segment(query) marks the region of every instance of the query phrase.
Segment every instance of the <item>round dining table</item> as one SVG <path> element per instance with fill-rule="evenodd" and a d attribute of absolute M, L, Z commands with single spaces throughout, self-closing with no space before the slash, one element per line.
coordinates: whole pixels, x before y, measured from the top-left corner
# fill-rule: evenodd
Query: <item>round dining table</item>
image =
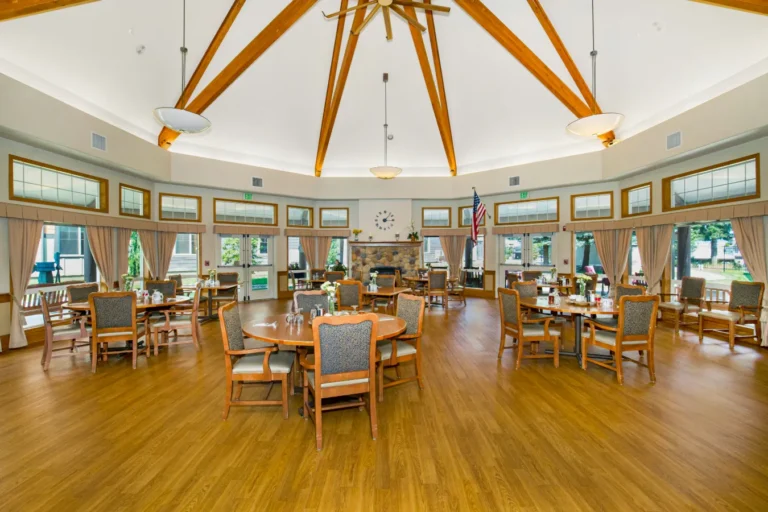
<path fill-rule="evenodd" d="M 136 305 L 137 313 L 141 312 L 161 310 L 161 309 L 173 307 L 181 304 L 190 302 L 193 298 L 184 296 L 177 296 L 172 298 L 168 298 L 159 303 L 154 303 L 139 301 Z M 61 308 L 86 313 L 90 311 L 90 304 L 87 302 L 74 302 L 70 303 L 63 303 Z"/>

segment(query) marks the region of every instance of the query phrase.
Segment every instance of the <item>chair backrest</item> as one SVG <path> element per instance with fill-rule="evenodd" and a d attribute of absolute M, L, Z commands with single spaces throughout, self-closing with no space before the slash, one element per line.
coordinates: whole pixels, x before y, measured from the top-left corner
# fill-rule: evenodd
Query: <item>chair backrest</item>
<path fill-rule="evenodd" d="M 512 284 L 512 289 L 517 291 L 520 298 L 534 298 L 538 296 L 538 287 L 536 281 L 518 281 L 513 283 Z"/>
<path fill-rule="evenodd" d="M 647 295 L 624 295 L 619 300 L 619 312 L 617 340 L 628 341 L 641 341 L 643 340 L 652 341 L 655 333 L 658 307 L 660 300 L 658 295 L 649 296 Z"/>
<path fill-rule="evenodd" d="M 315 372 L 315 389 L 319 390 L 323 383 L 357 379 L 368 379 L 369 385 L 375 375 L 376 341 L 378 330 L 378 316 L 370 313 L 356 315 L 328 317 L 319 317 L 313 321 L 312 327 L 314 344 Z"/>
<path fill-rule="evenodd" d="M 163 280 L 165 281 L 157 280 L 153 281 L 147 280 L 144 286 L 151 296 L 155 290 L 156 290 L 163 294 L 164 298 L 171 298 L 176 296 L 176 282 L 171 280 Z"/>
<path fill-rule="evenodd" d="M 216 275 L 218 280 L 221 285 L 229 285 L 238 284 L 241 276 L 239 272 L 220 272 Z M 238 292 L 237 288 L 233 288 L 228 290 L 218 290 L 216 293 L 217 298 L 233 298 L 237 296 Z"/>
<path fill-rule="evenodd" d="M 245 349 L 244 336 L 242 330 L 242 326 L 237 302 L 231 302 L 224 305 L 219 308 L 219 317 L 224 351 L 239 351 Z M 229 361 L 229 357 L 225 354 L 225 358 Z"/>
<path fill-rule="evenodd" d="M 363 295 L 363 286 L 361 282 L 356 280 L 340 280 L 338 281 L 339 286 L 337 292 L 337 302 L 339 310 L 352 309 L 352 306 L 362 307 Z"/>
<path fill-rule="evenodd" d="M 183 279 L 181 274 L 175 274 L 173 275 L 169 275 L 167 276 L 167 280 L 173 281 L 176 285 L 176 289 L 179 290 L 183 287 Z"/>
<path fill-rule="evenodd" d="M 738 281 L 732 281 L 731 286 L 730 301 L 727 309 L 734 311 L 739 311 L 741 307 L 751 310 L 761 307 L 762 303 L 765 285 L 760 282 Z"/>
<path fill-rule="evenodd" d="M 615 288 L 615 299 L 618 300 L 624 296 L 637 296 L 645 294 L 645 288 L 639 285 L 617 284 Z"/>
<path fill-rule="evenodd" d="M 312 268 L 310 272 L 311 278 L 312 280 L 316 280 L 325 279 L 325 269 L 321 268 Z"/>
<path fill-rule="evenodd" d="M 40 302 L 44 323 L 47 324 L 51 321 L 49 305 L 46 294 L 43 290 L 38 292 L 40 298 Z"/>
<path fill-rule="evenodd" d="M 88 302 L 88 298 L 91 293 L 96 293 L 100 291 L 100 287 L 99 283 L 84 283 L 86 284 L 71 285 L 66 288 L 67 294 L 68 302 L 75 303 Z"/>
<path fill-rule="evenodd" d="M 510 272 L 506 271 L 509 273 L 506 273 L 505 278 L 505 282 L 506 288 L 512 288 L 512 284 L 519 281 L 520 280 L 519 275 L 515 272 Z"/>
<path fill-rule="evenodd" d="M 101 333 L 105 334 L 121 332 L 136 332 L 136 302 L 137 298 L 135 292 L 106 292 L 92 293 L 89 298 L 93 334 L 96 336 Z"/>
<path fill-rule="evenodd" d="M 596 274 L 587 274 L 590 278 L 590 280 L 586 282 L 586 286 L 585 288 L 587 291 L 594 292 L 596 289 L 598 281 L 598 275 Z"/>
<path fill-rule="evenodd" d="M 512 289 L 498 288 L 500 314 L 502 325 L 502 330 L 506 324 L 507 325 L 517 329 L 520 322 L 521 313 L 520 298 L 520 292 L 516 289 Z"/>
<path fill-rule="evenodd" d="M 412 337 L 414 338 L 422 336 L 425 305 L 425 301 L 423 297 L 407 294 L 399 294 L 396 316 L 406 321 L 406 330 L 401 337 Z"/>
<path fill-rule="evenodd" d="M 329 307 L 329 297 L 325 292 L 318 290 L 312 291 L 298 291 L 294 293 L 294 304 L 296 308 L 301 309 L 303 313 L 308 313 L 318 304 L 322 307 L 324 311 L 328 311 Z"/>
<path fill-rule="evenodd" d="M 395 275 L 379 275 L 377 278 L 377 285 L 386 288 L 390 288 L 395 286 Z"/>
<path fill-rule="evenodd" d="M 534 281 L 539 278 L 542 274 L 542 272 L 540 271 L 523 271 L 522 274 L 522 280 L 525 281 Z"/>
<path fill-rule="evenodd" d="M 448 275 L 448 271 L 429 271 L 427 277 L 428 281 L 427 283 L 429 291 L 441 291 L 447 289 Z"/>
<path fill-rule="evenodd" d="M 706 279 L 693 277 L 683 276 L 680 291 L 680 298 L 688 299 L 688 302 L 696 304 L 704 299 L 706 291 Z"/>
<path fill-rule="evenodd" d="M 195 289 L 193 299 L 193 309 L 192 316 L 193 322 L 197 323 L 198 317 L 198 311 L 199 311 L 202 294 L 202 282 L 196 282 Z"/>
<path fill-rule="evenodd" d="M 343 271 L 328 271 L 325 273 L 325 277 L 328 282 L 332 282 L 332 283 L 337 281 L 344 280 L 345 274 Z"/>

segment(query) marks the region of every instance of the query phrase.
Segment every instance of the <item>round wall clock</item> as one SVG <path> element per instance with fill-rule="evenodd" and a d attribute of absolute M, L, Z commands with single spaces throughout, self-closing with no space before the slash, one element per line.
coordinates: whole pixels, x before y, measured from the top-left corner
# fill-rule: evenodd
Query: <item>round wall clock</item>
<path fill-rule="evenodd" d="M 375 218 L 375 224 L 378 229 L 385 231 L 390 229 L 394 226 L 395 218 L 394 213 L 386 210 L 378 212 Z"/>

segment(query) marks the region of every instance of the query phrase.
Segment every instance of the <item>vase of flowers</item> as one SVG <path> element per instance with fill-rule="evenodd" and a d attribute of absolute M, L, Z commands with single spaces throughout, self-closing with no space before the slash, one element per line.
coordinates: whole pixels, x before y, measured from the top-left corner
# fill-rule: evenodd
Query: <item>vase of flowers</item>
<path fill-rule="evenodd" d="M 415 225 L 413 221 L 411 221 L 409 228 L 408 240 L 414 242 L 419 241 L 419 236 L 417 230 L 415 229 Z"/>
<path fill-rule="evenodd" d="M 354 241 L 359 241 L 359 234 L 360 234 L 364 231 L 361 229 L 356 229 L 358 228 L 354 229 L 353 228 L 352 232 L 354 236 Z"/>
<path fill-rule="evenodd" d="M 131 291 L 133 290 L 134 278 L 135 277 L 130 274 L 122 274 L 121 277 L 123 284 L 123 291 Z"/>
<path fill-rule="evenodd" d="M 557 268 L 558 267 L 554 266 L 550 269 L 550 282 L 555 282 L 557 281 L 558 273 Z"/>
<path fill-rule="evenodd" d="M 328 311 L 330 315 L 333 315 L 335 311 L 335 299 L 339 284 L 326 281 L 321 285 L 320 289 L 328 295 L 329 299 L 329 309 Z"/>
<path fill-rule="evenodd" d="M 587 282 L 591 280 L 591 277 L 585 274 L 576 274 L 575 278 L 578 288 L 580 296 L 585 296 L 586 292 L 586 288 Z"/>
<path fill-rule="evenodd" d="M 378 273 L 376 272 L 371 272 L 370 275 L 370 285 L 372 289 L 372 290 L 376 290 L 377 286 L 377 279 Z"/>

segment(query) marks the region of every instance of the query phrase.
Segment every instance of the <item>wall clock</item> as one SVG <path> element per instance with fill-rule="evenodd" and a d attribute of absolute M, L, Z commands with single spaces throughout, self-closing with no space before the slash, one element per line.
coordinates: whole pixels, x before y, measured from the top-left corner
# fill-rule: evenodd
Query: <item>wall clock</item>
<path fill-rule="evenodd" d="M 384 211 L 379 211 L 375 218 L 375 224 L 378 229 L 384 231 L 388 230 L 394 227 L 395 218 L 394 213 L 386 210 L 382 210 Z"/>

